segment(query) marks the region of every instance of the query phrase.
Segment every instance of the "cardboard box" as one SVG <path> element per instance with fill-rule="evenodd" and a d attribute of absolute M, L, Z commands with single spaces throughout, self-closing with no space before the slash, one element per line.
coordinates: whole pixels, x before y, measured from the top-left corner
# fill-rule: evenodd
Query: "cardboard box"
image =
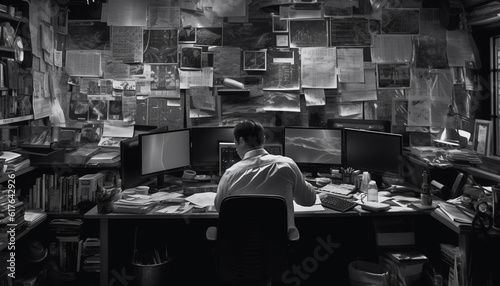
<path fill-rule="evenodd" d="M 97 173 L 95 174 L 88 174 L 83 176 L 79 178 L 79 187 L 80 201 L 84 201 L 87 200 L 91 201 L 95 201 L 95 193 L 97 189 L 97 185 L 102 186 L 104 182 L 105 174 L 101 173 Z"/>

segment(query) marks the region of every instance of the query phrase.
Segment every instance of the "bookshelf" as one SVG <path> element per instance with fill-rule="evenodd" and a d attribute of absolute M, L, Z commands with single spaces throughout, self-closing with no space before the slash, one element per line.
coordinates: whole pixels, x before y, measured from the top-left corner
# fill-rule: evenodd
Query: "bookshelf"
<path fill-rule="evenodd" d="M 20 239 L 32 230 L 41 224 L 46 220 L 46 217 L 42 219 L 34 222 L 33 224 L 29 226 L 24 230 L 16 235 L 16 241 Z M 0 251 L 2 251 L 6 249 L 7 245 L 8 244 L 4 241 L 0 242 Z"/>
<path fill-rule="evenodd" d="M 23 175 L 32 171 L 35 169 L 33 166 L 29 166 L 29 167 L 24 168 L 16 172 L 15 171 L 16 177 Z M 0 183 L 4 183 L 5 182 L 9 179 L 8 174 L 9 173 L 5 173 L 0 175 Z"/>

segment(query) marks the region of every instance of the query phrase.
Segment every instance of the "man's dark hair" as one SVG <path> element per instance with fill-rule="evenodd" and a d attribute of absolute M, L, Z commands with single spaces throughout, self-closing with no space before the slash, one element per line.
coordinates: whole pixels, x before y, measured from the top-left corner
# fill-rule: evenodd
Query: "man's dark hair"
<path fill-rule="evenodd" d="M 263 145 L 265 140 L 264 129 L 262 125 L 258 122 L 253 120 L 246 120 L 239 123 L 234 127 L 234 137 L 237 141 L 241 136 L 249 146 L 253 148 L 259 148 Z"/>

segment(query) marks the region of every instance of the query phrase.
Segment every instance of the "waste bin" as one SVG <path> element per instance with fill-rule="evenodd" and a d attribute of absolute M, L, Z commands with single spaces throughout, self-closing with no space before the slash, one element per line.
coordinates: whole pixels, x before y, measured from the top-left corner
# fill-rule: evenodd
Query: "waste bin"
<path fill-rule="evenodd" d="M 363 261 L 353 261 L 348 265 L 350 285 L 353 286 L 389 286 L 389 274 L 381 265 L 369 262 Z"/>
<path fill-rule="evenodd" d="M 151 264 L 147 265 L 132 263 L 134 271 L 135 277 L 134 282 L 135 280 L 135 285 L 140 286 L 152 286 L 167 285 L 167 282 L 171 260 L 167 260 L 158 264 Z"/>

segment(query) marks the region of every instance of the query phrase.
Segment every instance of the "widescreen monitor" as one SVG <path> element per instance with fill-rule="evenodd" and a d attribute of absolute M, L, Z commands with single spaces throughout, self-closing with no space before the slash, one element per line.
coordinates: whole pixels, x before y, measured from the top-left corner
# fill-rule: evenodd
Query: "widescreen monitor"
<path fill-rule="evenodd" d="M 354 168 L 363 171 L 367 171 L 371 173 L 373 179 L 377 180 L 377 184 L 380 188 L 384 188 L 383 176 L 401 178 L 403 165 L 402 163 L 403 153 L 403 136 L 399 134 L 346 128 L 344 131 L 344 144 L 345 166 Z"/>
<path fill-rule="evenodd" d="M 139 135 L 139 141 L 141 157 L 141 165 L 140 163 L 141 176 L 146 177 L 156 175 L 158 187 L 163 187 L 163 178 L 166 173 L 171 172 L 178 171 L 190 165 L 190 129 L 180 129 L 178 130 L 174 130 L 155 133 L 147 133 Z"/>
<path fill-rule="evenodd" d="M 303 172 L 311 171 L 313 176 L 316 176 L 319 169 L 328 169 L 331 167 L 337 167 L 342 166 L 342 150 L 343 134 L 341 129 L 329 128 L 288 127 L 284 128 L 284 155 L 294 160 Z"/>

